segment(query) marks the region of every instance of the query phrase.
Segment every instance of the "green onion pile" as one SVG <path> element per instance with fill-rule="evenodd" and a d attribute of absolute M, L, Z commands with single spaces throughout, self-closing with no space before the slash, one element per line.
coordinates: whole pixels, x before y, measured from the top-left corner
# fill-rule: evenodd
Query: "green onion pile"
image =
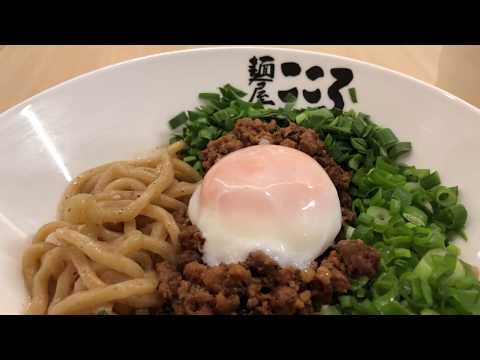
<path fill-rule="evenodd" d="M 266 108 L 260 103 L 251 103 L 241 99 L 247 94 L 227 84 L 220 89 L 220 93 L 202 93 L 198 96 L 205 103 L 193 111 L 183 112 L 170 121 L 171 128 L 175 130 L 171 141 L 184 140 L 188 146 L 183 159 L 203 174 L 201 151 L 213 140 L 232 130 L 237 120 L 244 117 L 258 118 L 267 121 L 275 119 L 280 126 L 286 126 L 291 122 L 314 130 L 320 135 L 333 158 L 346 169 L 354 171 L 350 190 L 353 200 L 352 209 L 358 218 L 354 224 L 344 227 L 345 237 L 349 239 L 361 239 L 378 250 L 381 255 L 380 271 L 375 279 L 360 278 L 352 279 L 350 293 L 338 297 L 336 305 L 322 306 L 320 314 L 420 314 L 424 315 L 445 314 L 480 314 L 480 282 L 473 268 L 459 259 L 459 250 L 451 241 L 456 234 L 466 239 L 464 228 L 467 218 L 467 212 L 464 206 L 458 202 L 458 187 L 443 186 L 438 172 L 406 165 L 398 161 L 398 157 L 411 151 L 411 143 L 399 141 L 391 129 L 379 127 L 366 114 L 321 107 L 298 109 L 294 107 L 296 99 L 291 98 L 285 106 L 277 109 Z"/>

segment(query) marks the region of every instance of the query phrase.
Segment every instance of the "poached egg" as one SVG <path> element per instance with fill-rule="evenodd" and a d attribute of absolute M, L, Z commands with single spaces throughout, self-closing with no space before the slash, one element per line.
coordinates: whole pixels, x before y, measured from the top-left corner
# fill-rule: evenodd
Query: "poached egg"
<path fill-rule="evenodd" d="M 206 174 L 202 182 L 193 194 L 189 203 L 188 214 L 193 224 L 197 226 L 206 240 L 203 249 L 204 262 L 211 266 L 245 261 L 251 252 L 261 250 L 284 267 L 291 266 L 301 269 L 308 267 L 310 263 L 332 245 L 342 226 L 342 220 L 340 202 L 335 186 L 321 165 L 308 155 L 296 149 L 277 145 L 257 145 L 235 151 L 218 161 Z"/>

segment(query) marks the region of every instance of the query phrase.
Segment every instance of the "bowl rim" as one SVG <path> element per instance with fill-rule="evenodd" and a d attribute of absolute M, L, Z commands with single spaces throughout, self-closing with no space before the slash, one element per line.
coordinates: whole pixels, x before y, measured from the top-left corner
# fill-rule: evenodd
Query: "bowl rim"
<path fill-rule="evenodd" d="M 30 102 L 44 95 L 59 89 L 60 88 L 88 77 L 93 76 L 97 73 L 126 66 L 132 63 L 139 62 L 159 57 L 169 57 L 184 54 L 204 52 L 209 52 L 217 50 L 227 50 L 236 51 L 255 50 L 271 51 L 311 55 L 318 55 L 333 59 L 356 63 L 360 65 L 389 73 L 394 76 L 407 79 L 425 87 L 436 93 L 460 104 L 480 116 L 480 109 L 457 96 L 432 84 L 431 84 L 407 74 L 372 63 L 343 56 L 327 53 L 309 50 L 264 46 L 219 46 L 215 47 L 210 47 L 187 49 L 170 51 L 138 57 L 115 63 L 83 73 L 52 86 L 24 100 L 0 113 L 0 118 L 8 115 L 17 111 L 25 106 Z"/>

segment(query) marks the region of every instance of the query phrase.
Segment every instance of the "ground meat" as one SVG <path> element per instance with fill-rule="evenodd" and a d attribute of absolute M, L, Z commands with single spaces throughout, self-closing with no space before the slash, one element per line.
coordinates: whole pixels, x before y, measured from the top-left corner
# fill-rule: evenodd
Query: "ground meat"
<path fill-rule="evenodd" d="M 187 281 L 182 281 L 178 289 L 178 298 L 172 303 L 172 307 L 175 313 L 181 315 L 210 315 L 214 314 L 215 302 L 215 297 L 205 289 L 195 285 Z"/>
<path fill-rule="evenodd" d="M 345 207 L 349 209 L 351 209 L 352 205 L 352 199 L 350 193 L 347 191 L 349 190 L 342 190 L 338 192 L 338 195 L 341 203 L 343 207 Z"/>
<path fill-rule="evenodd" d="M 173 213 L 174 221 L 180 226 L 182 230 L 179 235 L 179 241 L 182 245 L 182 248 L 186 250 L 192 250 L 200 252 L 203 246 L 205 240 L 202 236 L 198 228 L 192 224 L 188 216 L 186 207 L 182 207 Z"/>
<path fill-rule="evenodd" d="M 179 255 L 178 253 L 177 260 L 177 265 L 179 270 L 181 271 L 188 263 L 196 261 L 198 262 L 202 261 L 202 256 L 198 251 L 188 250 L 182 250 Z"/>
<path fill-rule="evenodd" d="M 218 139 L 210 141 L 206 150 L 209 150 L 203 152 L 203 168 L 208 169 L 215 164 L 215 162 L 219 160 L 224 156 L 232 152 L 244 147 L 243 143 L 233 134 L 226 134 Z"/>
<path fill-rule="evenodd" d="M 181 248 L 178 263 L 174 265 L 167 262 L 161 262 L 156 265 L 159 281 L 158 292 L 164 308 L 176 314 L 307 314 L 314 311 L 314 304 L 330 304 L 336 294 L 345 294 L 350 287 L 349 278 L 365 275 L 371 278 L 378 272 L 379 254 L 375 249 L 367 246 L 360 240 L 341 240 L 321 261 L 312 263 L 310 267 L 302 271 L 288 267 L 282 268 L 272 258 L 261 252 L 252 252 L 245 262 L 236 264 L 222 264 L 210 267 L 203 263 L 201 253 L 204 241 L 195 226 L 191 224 L 183 208 L 174 213 L 174 218 L 178 221 L 181 231 L 179 237 Z"/>
<path fill-rule="evenodd" d="M 167 262 L 161 262 L 156 264 L 156 270 L 158 274 L 159 281 L 158 290 L 159 296 L 162 302 L 166 302 L 173 301 L 178 295 L 178 289 L 182 280 L 182 276 L 177 270 L 175 266 Z"/>
<path fill-rule="evenodd" d="M 216 162 L 229 153 L 248 146 L 257 145 L 262 141 L 267 141 L 271 144 L 286 146 L 297 149 L 313 157 L 325 170 L 337 189 L 342 207 L 342 216 L 345 223 L 352 223 L 355 219 L 355 215 L 351 210 L 351 197 L 348 191 L 352 176 L 351 172 L 345 170 L 339 165 L 335 161 L 330 155 L 315 130 L 304 128 L 291 122 L 287 127 L 280 128 L 274 119 L 268 122 L 257 119 L 244 118 L 237 121 L 234 129 L 229 133 L 215 140 L 209 142 L 206 149 L 202 151 L 203 161 L 203 166 L 206 171 L 213 166 Z"/>
<path fill-rule="evenodd" d="M 311 282 L 313 299 L 323 304 L 330 304 L 335 293 L 343 294 L 347 292 L 350 286 L 345 265 L 340 260 L 336 251 L 332 250 L 327 257 L 321 262 L 316 271 L 316 274 Z"/>
<path fill-rule="evenodd" d="M 350 224 L 354 222 L 356 218 L 356 216 L 354 212 L 348 208 L 346 207 L 342 207 L 342 219 L 345 224 Z"/>
<path fill-rule="evenodd" d="M 177 264 L 180 269 L 183 269 L 186 264 L 196 261 L 201 261 L 201 250 L 205 241 L 197 227 L 193 225 L 188 217 L 186 208 L 180 208 L 179 210 L 175 211 L 173 215 L 175 220 L 182 230 L 179 235 L 179 241 L 182 245 L 182 250 L 177 258 Z"/>
<path fill-rule="evenodd" d="M 366 246 L 361 240 L 342 240 L 335 246 L 349 274 L 356 276 L 364 276 L 373 277 L 377 272 L 379 267 L 380 257 L 379 253 L 374 248 Z"/>
<path fill-rule="evenodd" d="M 262 140 L 270 143 L 274 143 L 279 140 L 277 132 L 278 128 L 276 122 L 272 121 L 267 123 L 259 119 L 254 119 L 244 118 L 237 121 L 235 126 L 232 132 L 241 143 L 245 146 L 258 145 Z"/>
<path fill-rule="evenodd" d="M 321 162 L 327 163 L 327 165 L 324 166 L 325 170 L 338 190 L 342 191 L 343 190 L 348 190 L 351 180 L 352 176 L 351 172 L 348 172 L 344 170 L 331 159 L 332 163 L 328 164 L 326 160 Z M 315 159 L 321 159 L 316 154 Z M 324 152 L 326 153 L 326 149 Z"/>
<path fill-rule="evenodd" d="M 193 225 L 185 225 L 182 231 L 179 235 L 179 240 L 182 244 L 185 250 L 201 251 L 203 244 L 205 240 L 201 235 L 201 234 L 197 227 Z"/>
<path fill-rule="evenodd" d="M 345 294 L 350 288 L 349 278 L 365 275 L 372 279 L 378 271 L 379 255 L 375 249 L 366 245 L 360 240 L 341 240 L 329 251 L 303 271 L 290 267 L 282 268 L 272 258 L 261 252 L 252 252 L 244 263 L 232 264 L 222 264 L 210 267 L 203 263 L 202 251 L 205 240 L 196 226 L 192 225 L 184 207 L 174 213 L 174 217 L 180 228 L 179 240 L 181 247 L 175 266 L 164 261 L 156 265 L 159 280 L 158 293 L 163 304 L 162 309 L 175 314 L 307 314 L 314 311 L 314 304 L 330 304 L 337 294 Z M 207 147 L 202 153 L 204 167 L 206 171 L 225 155 L 242 148 L 266 142 L 298 149 L 314 158 L 325 170 L 338 190 L 343 220 L 347 223 L 355 220 L 355 214 L 351 211 L 352 200 L 348 190 L 352 174 L 338 165 L 330 155 L 315 131 L 292 124 L 281 129 L 274 120 L 269 122 L 247 118 L 238 120 L 233 131 L 214 141 L 210 141 Z"/>
<path fill-rule="evenodd" d="M 239 264 L 223 265 L 213 267 L 209 267 L 196 261 L 184 265 L 183 272 L 178 271 L 178 276 L 182 277 L 182 280 L 177 288 L 177 296 L 170 299 L 173 309 L 175 314 L 227 314 L 236 313 L 240 305 L 240 296 L 246 292 L 247 286 L 251 279 L 250 272 Z M 163 290 L 164 286 L 159 285 L 159 291 Z M 168 301 L 169 299 L 161 298 Z M 163 270 L 161 268 L 156 271 Z"/>
<path fill-rule="evenodd" d="M 323 145 L 320 141 L 317 134 L 312 130 L 311 129 L 307 129 L 300 135 L 300 139 L 298 147 L 299 150 L 311 156 L 315 155 L 322 147 Z"/>
<path fill-rule="evenodd" d="M 175 221 L 179 226 L 183 228 L 183 226 L 191 224 L 191 222 L 189 218 L 188 219 L 187 208 L 185 207 L 181 207 L 173 213 L 173 216 Z"/>

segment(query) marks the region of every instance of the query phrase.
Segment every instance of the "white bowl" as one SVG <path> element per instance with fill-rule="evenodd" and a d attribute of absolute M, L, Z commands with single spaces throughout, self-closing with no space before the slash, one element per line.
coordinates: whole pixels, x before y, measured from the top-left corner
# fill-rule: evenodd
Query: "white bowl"
<path fill-rule="evenodd" d="M 480 172 L 476 168 L 478 152 L 477 138 L 480 133 L 480 110 L 437 88 L 399 73 L 365 63 L 337 56 L 294 50 L 244 47 L 191 50 L 151 56 L 118 64 L 75 78 L 41 93 L 0 114 L 0 159 L 1 163 L 0 210 L 0 284 L 2 291 L 0 314 L 17 314 L 22 313 L 26 298 L 20 267 L 22 252 L 36 230 L 43 224 L 54 219 L 57 204 L 68 181 L 84 170 L 108 161 L 135 158 L 169 139 L 168 120 L 181 111 L 198 105 L 197 93 L 212 90 L 227 83 L 253 93 L 259 82 L 248 83 L 250 59 L 255 56 L 258 60 L 256 72 L 264 55 L 274 59 L 263 63 L 261 73 L 268 79 L 274 63 L 273 81 L 265 82 L 265 91 L 277 105 L 282 105 L 276 92 L 296 87 L 300 90 L 299 106 L 311 105 L 303 99 L 302 90 L 320 89 L 322 96 L 317 105 L 333 106 L 327 90 L 335 80 L 330 71 L 334 68 L 346 68 L 352 70 L 353 78 L 350 84 L 340 90 L 347 109 L 352 108 L 369 114 L 381 125 L 392 128 L 401 140 L 413 142 L 414 150 L 406 161 L 418 166 L 439 170 L 443 183 L 460 187 L 462 201 L 470 212 L 466 230 L 470 241 L 458 240 L 463 259 L 475 265 L 480 265 L 480 188 Z M 301 69 L 299 76 L 284 76 L 281 63 L 296 62 Z M 322 68 L 324 76 L 311 81 L 305 73 L 314 65 Z M 359 103 L 353 104 L 347 90 L 353 86 L 356 90 Z"/>

